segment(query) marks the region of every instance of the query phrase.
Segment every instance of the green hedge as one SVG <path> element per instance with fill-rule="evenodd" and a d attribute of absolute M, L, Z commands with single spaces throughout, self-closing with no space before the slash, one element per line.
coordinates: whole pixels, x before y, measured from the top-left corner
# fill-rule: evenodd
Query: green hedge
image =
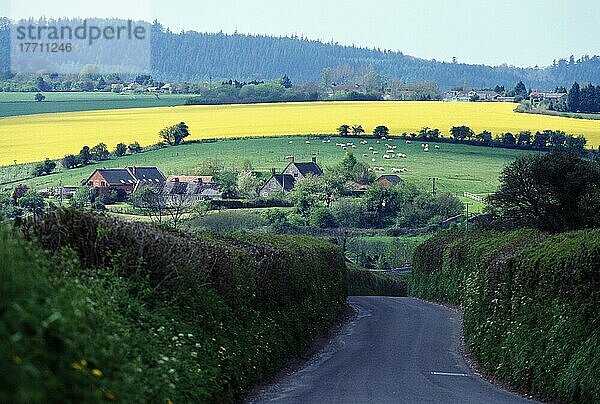
<path fill-rule="evenodd" d="M 467 233 L 460 231 L 446 231 L 428 240 L 417 248 L 414 258 L 414 273 L 410 285 L 410 293 L 423 298 L 459 304 L 464 308 L 464 330 L 467 343 L 478 360 L 488 372 L 515 385 L 567 402 L 600 402 L 600 316 L 600 229 L 551 235 L 532 230 L 497 231 L 479 230 Z"/>
<path fill-rule="evenodd" d="M 97 401 L 115 398 L 123 402 L 226 402 L 234 400 L 246 389 L 270 376 L 292 356 L 302 352 L 315 334 L 325 329 L 340 317 L 344 310 L 347 291 L 346 267 L 341 252 L 332 244 L 312 238 L 264 236 L 257 237 L 204 235 L 197 237 L 157 229 L 149 225 L 123 222 L 109 217 L 61 209 L 41 221 L 25 223 L 22 229 L 31 243 L 6 228 L 0 232 L 0 338 L 10 343 L 0 345 L 0 402 Z"/>
<path fill-rule="evenodd" d="M 407 295 L 407 282 L 402 279 L 400 275 L 395 275 L 375 272 L 363 269 L 353 264 L 348 264 L 348 294 L 352 296 L 391 296 L 402 297 Z"/>

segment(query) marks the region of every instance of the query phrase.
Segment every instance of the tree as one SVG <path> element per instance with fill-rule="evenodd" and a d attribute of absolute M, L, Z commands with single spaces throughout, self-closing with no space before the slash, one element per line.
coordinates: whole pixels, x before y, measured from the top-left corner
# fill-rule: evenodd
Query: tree
<path fill-rule="evenodd" d="M 67 169 L 71 169 L 74 168 L 79 164 L 78 159 L 75 155 L 71 154 L 67 155 L 63 158 L 62 163 L 63 167 Z"/>
<path fill-rule="evenodd" d="M 517 141 L 518 145 L 530 145 L 531 141 L 532 135 L 530 131 L 522 131 L 517 134 Z"/>
<path fill-rule="evenodd" d="M 17 204 L 31 214 L 35 219 L 43 215 L 45 206 L 44 198 L 34 190 L 28 190 L 24 195 L 17 199 Z"/>
<path fill-rule="evenodd" d="M 34 168 L 32 174 L 36 177 L 49 174 L 56 168 L 56 163 L 50 159 L 46 158 L 45 161 L 34 166 Z"/>
<path fill-rule="evenodd" d="M 35 94 L 35 100 L 36 102 L 40 102 L 44 101 L 46 97 L 42 94 L 38 92 L 38 93 Z"/>
<path fill-rule="evenodd" d="M 186 137 L 190 136 L 189 128 L 183 121 L 178 124 L 174 125 L 164 128 L 159 132 L 159 136 L 168 144 L 172 146 L 179 145 Z"/>
<path fill-rule="evenodd" d="M 521 99 L 524 99 L 528 97 L 528 93 L 526 88 L 523 82 L 521 81 L 519 81 L 516 85 L 513 91 L 515 96 L 517 97 L 521 97 Z"/>
<path fill-rule="evenodd" d="M 141 148 L 140 144 L 136 141 L 127 146 L 128 149 L 131 154 L 135 154 L 141 152 L 142 150 L 142 146 Z"/>
<path fill-rule="evenodd" d="M 501 141 L 504 145 L 511 146 L 515 145 L 516 141 L 516 140 L 513 134 L 509 132 L 502 134 Z"/>
<path fill-rule="evenodd" d="M 145 215 L 149 217 L 151 221 L 161 224 L 166 213 L 166 209 L 167 209 L 164 195 L 152 188 L 148 187 L 141 187 L 130 195 L 129 199 L 133 206 L 143 211 Z"/>
<path fill-rule="evenodd" d="M 36 86 L 39 92 L 47 92 L 52 90 L 52 88 L 49 84 L 45 82 L 44 78 L 40 76 L 39 75 L 36 79 Z M 37 96 L 36 99 L 37 101 Z"/>
<path fill-rule="evenodd" d="M 237 185 L 237 175 L 233 171 L 221 170 L 215 173 L 214 179 L 218 186 L 221 191 L 224 198 L 234 198 L 238 196 Z"/>
<path fill-rule="evenodd" d="M 101 161 L 106 160 L 109 158 L 110 154 L 109 149 L 108 151 L 107 145 L 101 142 L 90 149 L 90 153 L 93 160 L 97 161 Z"/>
<path fill-rule="evenodd" d="M 280 84 L 285 88 L 290 88 L 293 86 L 291 81 L 289 77 L 286 75 L 284 75 L 280 80 Z"/>
<path fill-rule="evenodd" d="M 328 208 L 324 207 L 317 207 L 310 212 L 309 220 L 309 224 L 312 226 L 322 228 L 333 228 L 338 226 L 334 217 Z"/>
<path fill-rule="evenodd" d="M 245 171 L 238 172 L 237 179 L 237 189 L 240 195 L 247 198 L 254 198 L 257 194 L 257 189 L 260 183 L 259 179 L 249 170 Z"/>
<path fill-rule="evenodd" d="M 338 134 L 341 136 L 348 136 L 350 133 L 350 126 L 346 124 L 342 124 L 341 126 L 337 128 Z"/>
<path fill-rule="evenodd" d="M 353 135 L 358 136 L 365 133 L 365 131 L 362 126 L 363 125 L 353 125 L 352 127 L 352 131 Z"/>
<path fill-rule="evenodd" d="M 462 125 L 464 126 L 455 126 L 450 129 L 451 136 L 456 140 L 460 141 L 464 141 L 466 139 L 468 140 L 474 136 L 474 132 L 473 131 L 470 127 L 466 126 Z"/>
<path fill-rule="evenodd" d="M 79 153 L 78 159 L 80 164 L 84 166 L 89 164 L 92 157 L 89 146 L 84 146 Z"/>
<path fill-rule="evenodd" d="M 561 231 L 600 226 L 600 165 L 596 162 L 584 160 L 571 153 L 561 152 L 545 153 L 547 154 L 521 156 L 503 169 L 499 190 L 490 196 L 490 208 L 498 217 L 501 223 L 512 226 L 531 226 L 550 231 Z"/>
<path fill-rule="evenodd" d="M 381 125 L 379 126 L 378 126 L 374 129 L 373 134 L 376 138 L 380 138 L 385 137 L 389 135 L 389 130 L 387 126 Z"/>
<path fill-rule="evenodd" d="M 126 145 L 123 143 L 118 143 L 116 146 L 114 152 L 113 150 L 113 155 L 117 157 L 120 157 L 126 154 L 127 150 L 127 145 Z"/>
<path fill-rule="evenodd" d="M 569 111 L 574 112 L 578 112 L 580 109 L 580 87 L 579 85 L 576 81 L 572 86 L 568 93 L 567 98 L 567 104 Z"/>
<path fill-rule="evenodd" d="M 493 137 L 492 138 L 492 133 L 486 130 L 484 130 L 484 131 L 476 135 L 476 139 L 480 142 L 486 145 L 487 145 L 491 144 Z"/>
<path fill-rule="evenodd" d="M 71 199 L 71 206 L 76 209 L 82 209 L 90 203 L 91 199 L 91 193 L 90 189 L 84 186 L 80 186 L 76 191 Z"/>
<path fill-rule="evenodd" d="M 353 153 L 348 152 L 345 156 L 340 163 L 340 167 L 342 170 L 342 175 L 343 175 L 347 178 L 351 178 L 353 171 L 354 167 L 357 163 L 357 160 Z"/>

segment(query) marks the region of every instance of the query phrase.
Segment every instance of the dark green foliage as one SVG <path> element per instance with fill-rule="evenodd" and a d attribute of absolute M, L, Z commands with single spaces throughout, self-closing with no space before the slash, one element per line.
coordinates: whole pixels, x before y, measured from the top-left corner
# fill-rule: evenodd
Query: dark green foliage
<path fill-rule="evenodd" d="M 337 227 L 336 221 L 334 217 L 328 208 L 324 207 L 318 207 L 311 210 L 309 217 L 309 222 L 310 226 L 322 228 L 330 228 Z"/>
<path fill-rule="evenodd" d="M 114 151 L 113 152 L 114 156 L 119 157 L 120 157 L 126 154 L 127 150 L 127 145 L 123 143 L 118 143 L 116 146 Z"/>
<path fill-rule="evenodd" d="M 41 102 L 45 100 L 46 97 L 42 94 L 38 92 L 38 93 L 35 94 L 35 99 L 37 102 Z"/>
<path fill-rule="evenodd" d="M 378 125 L 373 131 L 373 135 L 377 138 L 381 138 L 389 135 L 389 131 L 388 127 L 383 125 Z"/>
<path fill-rule="evenodd" d="M 36 177 L 49 174 L 53 172 L 56 167 L 56 162 L 53 161 L 47 158 L 46 158 L 44 162 L 36 164 L 34 167 L 32 174 Z"/>
<path fill-rule="evenodd" d="M 501 221 L 512 226 L 531 226 L 552 231 L 560 231 L 599 226 L 600 222 L 600 165 L 596 162 L 581 159 L 574 155 L 563 152 L 554 152 L 541 155 L 530 155 L 520 157 L 503 169 L 500 188 L 490 196 L 491 209 L 499 215 Z"/>
<path fill-rule="evenodd" d="M 464 313 L 464 329 L 466 341 L 477 359 L 488 372 L 515 385 L 567 402 L 587 403 L 600 401 L 600 388 L 597 381 L 600 376 L 600 361 L 597 353 L 600 340 L 600 318 L 598 314 L 600 297 L 600 230 L 580 231 L 553 236 L 533 230 L 495 231 L 481 230 L 467 233 L 460 231 L 446 231 L 430 239 L 417 248 L 414 258 L 414 273 L 410 283 L 411 294 L 424 298 L 463 305 Z"/>
<path fill-rule="evenodd" d="M 57 256 L 51 263 L 35 247 L 27 245 L 16 237 L 0 232 L 0 277 L 0 337 L 10 343 L 1 345 L 0 380 L 0 401 L 41 401 L 53 396 L 68 401 L 98 401 L 110 394 L 120 401 L 230 402 L 244 390 L 271 375 L 291 356 L 300 353 L 315 334 L 326 328 L 344 312 L 347 284 L 345 265 L 341 251 L 325 241 L 303 237 L 187 235 L 160 230 L 147 225 L 122 222 L 107 217 L 66 210 L 60 210 L 37 223 L 26 222 L 23 231 Z M 93 377 L 92 369 L 102 370 L 102 377 Z"/>
<path fill-rule="evenodd" d="M 352 296 L 406 296 L 407 287 L 407 283 L 399 278 L 397 275 L 391 275 L 365 270 L 355 266 L 351 265 L 348 270 L 348 294 Z"/>
<path fill-rule="evenodd" d="M 174 146 L 179 145 L 186 137 L 190 136 L 189 128 L 183 121 L 178 124 L 174 125 L 161 129 L 159 133 L 159 137 L 169 145 Z"/>

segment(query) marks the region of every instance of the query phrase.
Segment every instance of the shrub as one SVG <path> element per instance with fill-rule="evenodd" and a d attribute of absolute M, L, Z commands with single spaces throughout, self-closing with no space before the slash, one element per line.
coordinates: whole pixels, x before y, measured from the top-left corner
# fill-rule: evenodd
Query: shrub
<path fill-rule="evenodd" d="M 600 230 L 571 232 L 553 236 L 534 230 L 519 230 L 496 232 L 487 229 L 466 233 L 459 231 L 448 231 L 430 239 L 417 248 L 414 258 L 414 273 L 411 282 L 411 293 L 425 298 L 460 304 L 464 307 L 464 326 L 465 338 L 473 353 L 488 372 L 523 388 L 531 389 L 567 402 L 599 402 L 600 388 L 597 381 L 600 376 L 600 362 L 597 355 L 597 347 L 600 340 L 600 319 L 597 308 L 600 303 Z"/>
<path fill-rule="evenodd" d="M 40 401 L 47 397 L 59 397 L 68 401 L 95 401 L 113 396 L 122 401 L 226 402 L 234 399 L 244 390 L 271 375 L 292 356 L 301 353 L 313 336 L 327 327 L 344 312 L 347 289 L 346 269 L 343 256 L 338 248 L 323 240 L 305 237 L 200 235 L 195 237 L 179 232 L 165 231 L 146 224 L 126 222 L 102 215 L 61 209 L 37 221 L 24 221 L 22 229 L 25 235 L 53 254 L 55 262 L 47 262 L 36 247 L 14 238 L 0 236 L 0 243 L 17 243 L 12 247 L 0 247 L 0 267 L 3 278 L 0 284 L 0 312 L 0 337 L 7 341 L 9 336 L 22 334 L 22 338 L 0 348 L 3 356 L 13 361 L 0 361 L 0 402 L 22 397 L 22 401 Z M 101 377 L 94 376 L 93 369 L 101 370 Z M 38 373 L 26 373 L 33 367 Z"/>

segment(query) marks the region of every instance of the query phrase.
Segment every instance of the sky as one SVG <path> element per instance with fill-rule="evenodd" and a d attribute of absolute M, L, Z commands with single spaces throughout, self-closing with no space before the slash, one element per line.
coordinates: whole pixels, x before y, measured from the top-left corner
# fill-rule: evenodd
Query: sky
<path fill-rule="evenodd" d="M 0 0 L 0 14 L 13 18 L 30 17 L 113 17 L 152 21 L 156 19 L 173 31 L 192 30 L 203 32 L 232 32 L 277 35 L 295 35 L 343 44 L 394 50 L 413 56 L 441 61 L 450 61 L 455 56 L 459 62 L 492 65 L 506 64 L 520 66 L 550 65 L 554 59 L 600 53 L 600 0 L 167 0 L 60 0 L 52 2 L 47 0 Z"/>

